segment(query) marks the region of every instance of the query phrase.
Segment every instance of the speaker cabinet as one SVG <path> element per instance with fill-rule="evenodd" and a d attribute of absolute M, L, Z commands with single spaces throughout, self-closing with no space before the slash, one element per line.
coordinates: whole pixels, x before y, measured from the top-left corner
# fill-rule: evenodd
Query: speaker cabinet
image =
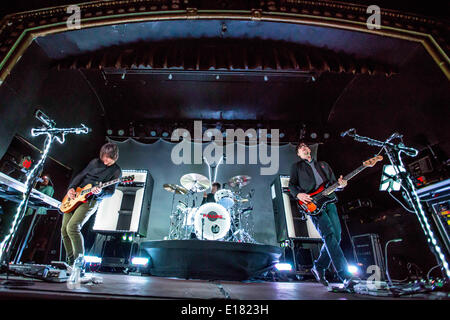
<path fill-rule="evenodd" d="M 100 205 L 96 215 L 93 231 L 103 233 L 134 233 L 146 238 L 149 219 L 150 207 L 150 203 L 152 195 L 153 185 L 153 179 L 147 170 L 122 170 L 122 176 L 134 175 L 135 179 L 131 184 L 119 184 L 115 192 L 112 197 L 103 200 Z"/>
<path fill-rule="evenodd" d="M 274 213 L 277 241 L 280 243 L 286 240 L 294 238 L 317 239 L 321 239 L 321 238 L 312 221 L 310 216 L 307 216 L 306 220 L 303 220 L 297 212 L 297 207 L 295 199 L 293 199 L 289 192 L 289 176 L 283 175 L 279 175 L 273 182 L 271 185 L 271 193 Z"/>
<path fill-rule="evenodd" d="M 352 240 L 355 247 L 355 251 L 357 259 L 357 262 L 362 270 L 363 270 L 361 278 L 364 279 L 371 275 L 367 272 L 369 266 L 378 266 L 380 269 L 381 280 L 384 280 L 385 270 L 385 266 L 380 242 L 377 234 L 365 234 L 361 235 L 353 236 Z"/>

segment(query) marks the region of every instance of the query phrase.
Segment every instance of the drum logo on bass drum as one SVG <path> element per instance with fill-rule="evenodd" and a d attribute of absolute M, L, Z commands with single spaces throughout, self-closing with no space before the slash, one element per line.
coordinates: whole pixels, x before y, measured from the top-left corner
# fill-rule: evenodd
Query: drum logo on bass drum
<path fill-rule="evenodd" d="M 225 218 L 221 215 L 216 213 L 217 212 L 212 211 L 206 214 L 203 214 L 203 217 L 207 218 L 211 221 L 214 221 L 218 219 L 223 219 Z"/>

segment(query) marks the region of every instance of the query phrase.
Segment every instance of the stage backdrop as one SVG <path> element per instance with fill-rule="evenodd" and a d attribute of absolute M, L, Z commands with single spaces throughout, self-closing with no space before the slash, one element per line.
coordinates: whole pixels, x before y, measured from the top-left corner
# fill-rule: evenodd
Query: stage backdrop
<path fill-rule="evenodd" d="M 147 240 L 161 240 L 169 234 L 169 216 L 171 211 L 173 194 L 163 189 L 163 185 L 168 183 L 181 185 L 180 178 L 186 173 L 197 173 L 209 178 L 208 166 L 204 160 L 202 164 L 174 164 L 171 158 L 172 150 L 178 143 L 161 140 L 151 144 L 144 144 L 131 139 L 121 142 L 114 141 L 119 147 L 120 156 L 118 162 L 122 169 L 148 169 L 154 180 L 154 187 L 152 197 Z M 259 149 L 262 145 L 250 146 L 244 146 L 236 141 L 233 145 L 235 152 L 234 164 L 229 164 L 231 160 L 227 158 L 218 168 L 216 180 L 223 184 L 236 175 L 246 175 L 251 176 L 251 183 L 243 188 L 244 194 L 254 189 L 254 209 L 252 213 L 254 226 L 254 237 L 257 242 L 263 244 L 276 244 L 275 227 L 270 188 L 270 184 L 279 173 L 289 175 L 291 164 L 299 160 L 295 152 L 295 147 L 291 144 L 275 147 L 279 155 L 279 167 L 275 174 L 267 175 L 261 175 L 261 169 L 270 166 L 261 163 L 261 157 L 257 157 L 257 164 L 249 164 L 249 156 L 255 148 Z M 237 164 L 237 144 L 244 148 L 246 156 L 245 164 Z M 204 193 L 196 193 L 196 204 L 200 204 Z M 201 144 L 202 151 L 206 148 L 215 142 Z M 183 197 L 180 195 L 175 195 L 175 204 Z M 189 141 L 189 146 L 193 151 L 194 143 Z M 317 146 L 313 146 L 313 155 L 317 152 Z M 267 146 L 268 154 L 270 155 L 271 146 Z M 276 162 L 276 157 L 271 158 Z M 214 166 L 212 161 L 207 161 Z M 231 147 L 227 144 L 226 148 Z"/>

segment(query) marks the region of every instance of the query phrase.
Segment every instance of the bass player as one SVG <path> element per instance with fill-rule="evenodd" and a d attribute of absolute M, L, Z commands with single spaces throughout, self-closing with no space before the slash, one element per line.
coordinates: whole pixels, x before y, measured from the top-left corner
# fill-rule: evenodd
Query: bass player
<path fill-rule="evenodd" d="M 324 243 L 320 251 L 318 259 L 314 261 L 314 265 L 311 270 L 317 281 L 326 286 L 329 286 L 325 276 L 325 272 L 332 264 L 339 278 L 344 284 L 346 288 L 354 285 L 354 280 L 348 270 L 347 261 L 340 246 L 341 236 L 341 227 L 335 203 L 328 203 L 318 215 L 310 216 Z M 300 160 L 292 165 L 290 174 L 289 189 L 292 196 L 304 203 L 312 202 L 309 193 L 315 191 L 322 183 L 334 183 L 338 182 L 340 190 L 347 185 L 347 182 L 342 176 L 337 180 L 330 166 L 325 162 L 312 159 L 311 150 L 305 143 L 300 142 L 297 147 L 297 154 Z"/>
<path fill-rule="evenodd" d="M 63 214 L 61 233 L 67 257 L 67 264 L 72 265 L 79 254 L 84 255 L 84 240 L 81 231 L 83 226 L 96 211 L 101 200 L 112 196 L 115 192 L 116 184 L 101 189 L 95 186 L 91 191 L 92 195 L 87 202 L 82 204 L 72 212 Z M 106 143 L 101 147 L 98 158 L 91 160 L 87 167 L 76 176 L 69 185 L 67 195 L 71 199 L 75 198 L 76 194 L 75 188 L 90 184 L 94 185 L 99 182 L 104 182 L 115 179 L 120 178 L 122 174 L 121 168 L 116 163 L 119 156 L 119 151 L 117 145 L 112 143 Z"/>

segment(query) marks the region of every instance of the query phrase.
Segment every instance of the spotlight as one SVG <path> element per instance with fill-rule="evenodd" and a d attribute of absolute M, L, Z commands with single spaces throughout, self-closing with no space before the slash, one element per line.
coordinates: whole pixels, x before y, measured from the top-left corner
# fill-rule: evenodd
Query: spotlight
<path fill-rule="evenodd" d="M 93 263 L 100 264 L 102 262 L 102 258 L 95 256 L 84 256 L 84 259 L 86 263 Z"/>
<path fill-rule="evenodd" d="M 313 134 L 312 132 L 310 136 L 312 139 L 316 139 L 317 137 L 317 133 L 313 132 Z"/>
<path fill-rule="evenodd" d="M 155 137 L 157 133 L 155 132 L 157 131 L 154 130 L 150 131 L 150 135 L 153 137 Z"/>
<path fill-rule="evenodd" d="M 107 132 L 107 135 L 112 135 L 113 134 L 113 130 L 111 129 L 109 129 L 105 132 Z"/>
<path fill-rule="evenodd" d="M 288 263 L 277 263 L 275 266 L 275 268 L 279 271 L 291 271 L 292 269 L 292 265 Z"/>
<path fill-rule="evenodd" d="M 168 137 L 169 135 L 170 134 L 166 131 L 165 130 L 162 134 L 163 137 Z"/>
<path fill-rule="evenodd" d="M 359 272 L 359 268 L 357 266 L 349 264 L 347 268 L 350 273 L 354 275 L 358 274 Z"/>
<path fill-rule="evenodd" d="M 148 264 L 149 260 L 148 258 L 138 257 L 133 257 L 131 263 L 132 261 L 132 265 L 142 265 L 144 266 Z"/>
<path fill-rule="evenodd" d="M 124 135 L 124 131 L 125 130 L 122 129 L 118 130 L 118 134 L 119 136 L 123 136 Z"/>

